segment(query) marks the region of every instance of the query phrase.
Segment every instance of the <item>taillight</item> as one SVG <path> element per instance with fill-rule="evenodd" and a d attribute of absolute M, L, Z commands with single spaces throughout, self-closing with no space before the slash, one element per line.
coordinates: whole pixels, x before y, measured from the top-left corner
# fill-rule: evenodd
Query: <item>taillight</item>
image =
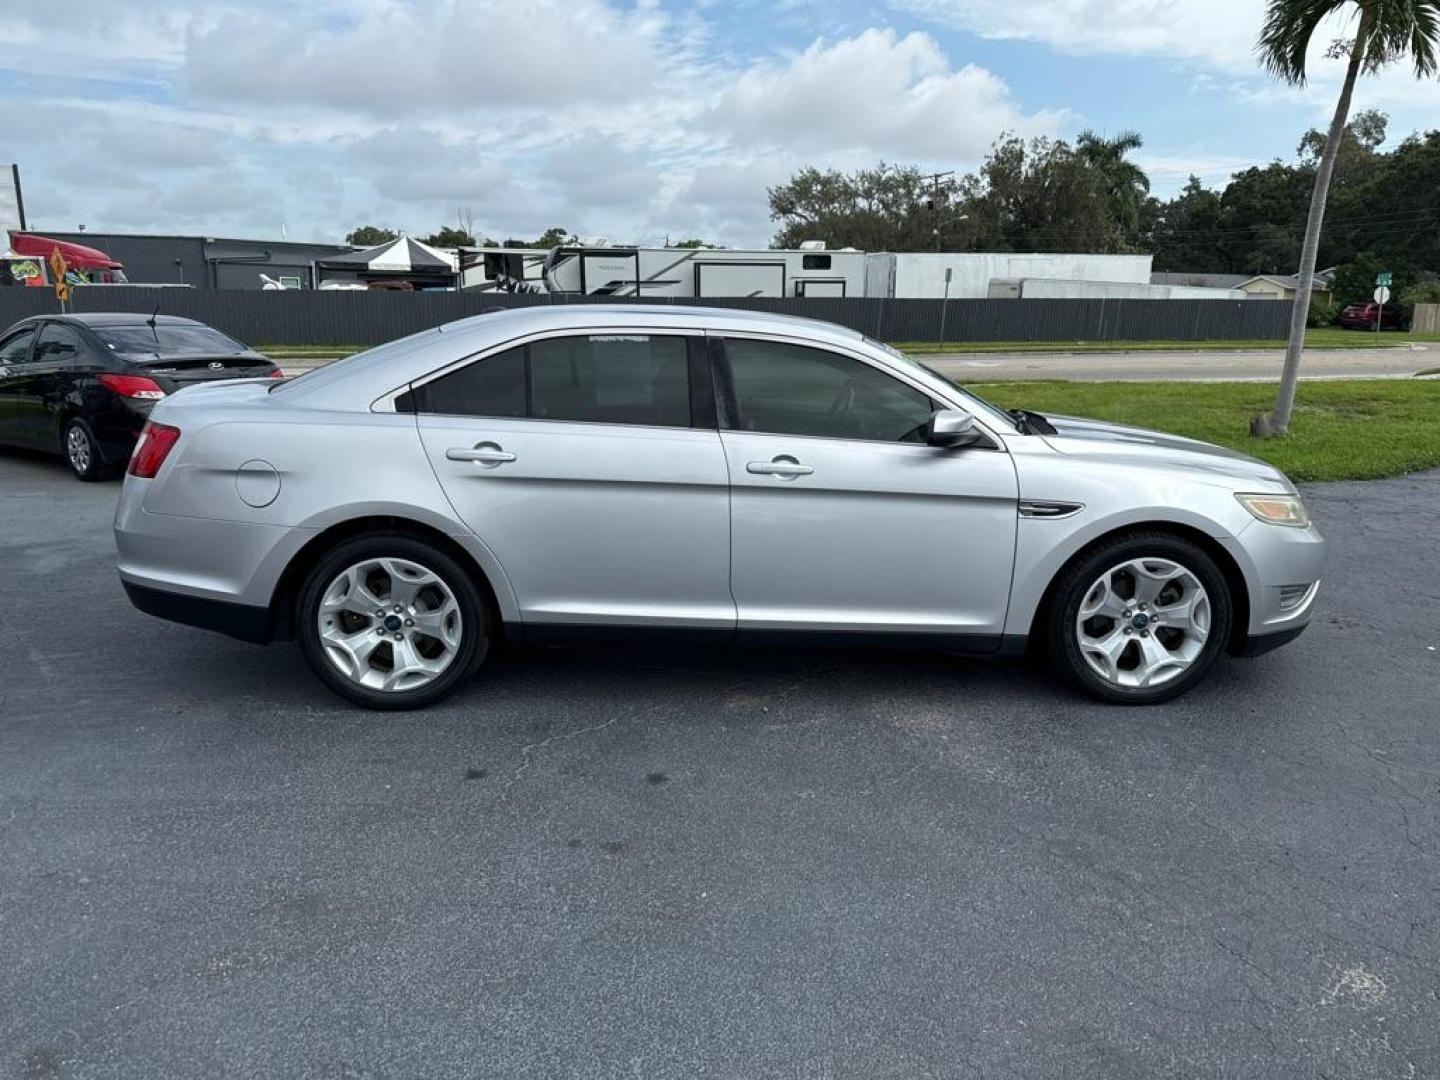
<path fill-rule="evenodd" d="M 283 372 L 279 367 L 275 367 L 270 373 L 268 377 L 276 379 L 282 379 L 286 377 Z"/>
<path fill-rule="evenodd" d="M 130 458 L 128 473 L 139 478 L 154 478 L 181 435 L 180 429 L 168 425 L 147 421 L 143 428 Z"/>
<path fill-rule="evenodd" d="M 140 400 L 159 400 L 166 396 L 165 391 L 153 380 L 147 377 L 141 376 L 102 373 L 97 377 L 100 384 L 120 396 Z"/>

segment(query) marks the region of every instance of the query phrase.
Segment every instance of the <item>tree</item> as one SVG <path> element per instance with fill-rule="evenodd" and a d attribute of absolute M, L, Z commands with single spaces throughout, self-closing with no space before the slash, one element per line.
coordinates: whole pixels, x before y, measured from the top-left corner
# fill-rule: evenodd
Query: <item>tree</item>
<path fill-rule="evenodd" d="M 797 248 L 803 241 L 822 240 L 832 247 L 853 247 L 869 251 L 913 251 L 933 247 L 937 222 L 958 216 L 959 210 L 953 203 L 956 187 L 949 179 L 935 184 L 915 167 L 880 163 L 873 169 L 860 169 L 851 174 L 805 167 L 784 184 L 768 190 L 770 217 L 782 225 L 771 243 L 778 248 Z"/>
<path fill-rule="evenodd" d="M 1346 71 L 1323 150 L 1318 161 L 1301 254 L 1291 328 L 1282 375 L 1273 412 L 1252 420 L 1252 434 L 1267 436 L 1287 433 L 1294 404 L 1320 238 L 1330 181 L 1343 137 L 1357 79 L 1361 72 L 1373 73 L 1391 61 L 1409 55 L 1417 79 L 1433 76 L 1437 69 L 1437 44 L 1440 40 L 1440 0 L 1268 0 L 1266 15 L 1257 46 L 1266 69 L 1290 85 L 1302 85 L 1307 79 L 1306 61 L 1311 39 L 1323 19 L 1352 7 L 1359 18 L 1353 41 L 1332 46 L 1332 55 L 1348 55 Z"/>
<path fill-rule="evenodd" d="M 1197 176 L 1192 175 L 1178 196 L 1167 203 L 1160 204 L 1157 218 L 1148 230 L 1149 245 L 1154 254 L 1154 268 L 1158 271 L 1193 272 L 1197 274 L 1233 272 L 1233 267 L 1221 243 L 1224 211 L 1220 194 L 1205 187 Z"/>
<path fill-rule="evenodd" d="M 358 227 L 348 234 L 345 239 L 345 243 L 359 247 L 370 247 L 396 240 L 399 234 L 391 229 L 369 225 Z"/>
<path fill-rule="evenodd" d="M 713 249 L 718 246 L 698 238 L 688 239 L 668 244 L 668 247 L 674 249 Z"/>
<path fill-rule="evenodd" d="M 1141 209 L 1150 190 L 1150 180 L 1141 168 L 1126 158 L 1126 154 L 1143 146 L 1143 137 L 1136 131 L 1126 131 L 1108 139 L 1091 130 L 1085 130 L 1077 139 L 1075 149 L 1081 160 L 1100 173 L 1109 201 L 1112 216 L 1132 239 L 1138 232 Z"/>
<path fill-rule="evenodd" d="M 435 247 L 448 248 L 454 248 L 462 246 L 475 246 L 476 242 L 474 236 L 464 229 L 446 225 L 435 233 L 423 238 L 423 242 Z"/>
<path fill-rule="evenodd" d="M 1128 249 L 1124 230 L 1112 215 L 1107 177 L 1064 141 L 1037 137 L 1029 142 L 1008 134 L 995 142 L 977 174 L 967 175 L 960 183 L 961 206 L 966 217 L 965 232 L 968 250 L 1036 252 L 1120 252 Z"/>

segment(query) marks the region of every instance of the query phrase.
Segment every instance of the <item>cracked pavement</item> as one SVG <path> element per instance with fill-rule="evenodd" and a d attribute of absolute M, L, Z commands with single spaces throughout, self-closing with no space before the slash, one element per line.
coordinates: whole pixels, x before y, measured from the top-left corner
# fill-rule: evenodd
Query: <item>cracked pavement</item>
<path fill-rule="evenodd" d="M 1295 644 L 1257 661 L 1226 661 L 1196 693 L 1157 709 L 1110 709 L 1076 697 L 1023 666 L 921 654 L 616 650 L 507 651 L 459 697 L 425 714 L 365 714 L 325 694 L 290 645 L 261 649 L 152 619 L 130 609 L 114 576 L 109 524 L 116 486 L 75 484 L 59 463 L 0 452 L 0 548 L 7 565 L 0 688 L 0 1077 L 768 1077 L 1418 1077 L 1440 1075 L 1440 505 L 1440 472 L 1383 482 L 1309 486 L 1305 496 L 1331 544 L 1332 564 L 1313 628 Z"/>

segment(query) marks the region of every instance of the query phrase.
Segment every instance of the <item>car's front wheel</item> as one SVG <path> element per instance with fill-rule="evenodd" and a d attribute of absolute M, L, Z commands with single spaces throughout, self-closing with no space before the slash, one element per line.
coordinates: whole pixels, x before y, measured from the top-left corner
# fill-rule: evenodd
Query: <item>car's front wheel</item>
<path fill-rule="evenodd" d="M 491 633 L 489 609 L 475 580 L 445 550 L 414 536 L 375 533 L 344 541 L 321 557 L 305 577 L 296 610 L 296 634 L 309 663 L 322 681 L 343 698 L 372 709 L 407 709 L 425 706 L 445 697 L 478 668 L 487 654 Z"/>
<path fill-rule="evenodd" d="M 1200 680 L 1222 651 L 1230 632 L 1233 605 L 1225 578 L 1213 558 L 1198 545 L 1170 533 L 1131 533 L 1099 546 L 1066 570 L 1055 586 L 1047 630 L 1049 652 L 1060 671 L 1096 697 L 1115 703 L 1150 704 L 1178 696 Z"/>

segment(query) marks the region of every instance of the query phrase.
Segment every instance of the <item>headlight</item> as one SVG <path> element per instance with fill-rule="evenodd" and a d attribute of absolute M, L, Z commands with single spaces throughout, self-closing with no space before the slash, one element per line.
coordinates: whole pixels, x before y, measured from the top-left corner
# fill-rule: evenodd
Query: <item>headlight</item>
<path fill-rule="evenodd" d="M 1239 493 L 1235 496 L 1245 508 L 1258 520 L 1271 524 L 1306 528 L 1310 523 L 1309 515 L 1299 497 L 1291 495 L 1253 494 Z"/>

